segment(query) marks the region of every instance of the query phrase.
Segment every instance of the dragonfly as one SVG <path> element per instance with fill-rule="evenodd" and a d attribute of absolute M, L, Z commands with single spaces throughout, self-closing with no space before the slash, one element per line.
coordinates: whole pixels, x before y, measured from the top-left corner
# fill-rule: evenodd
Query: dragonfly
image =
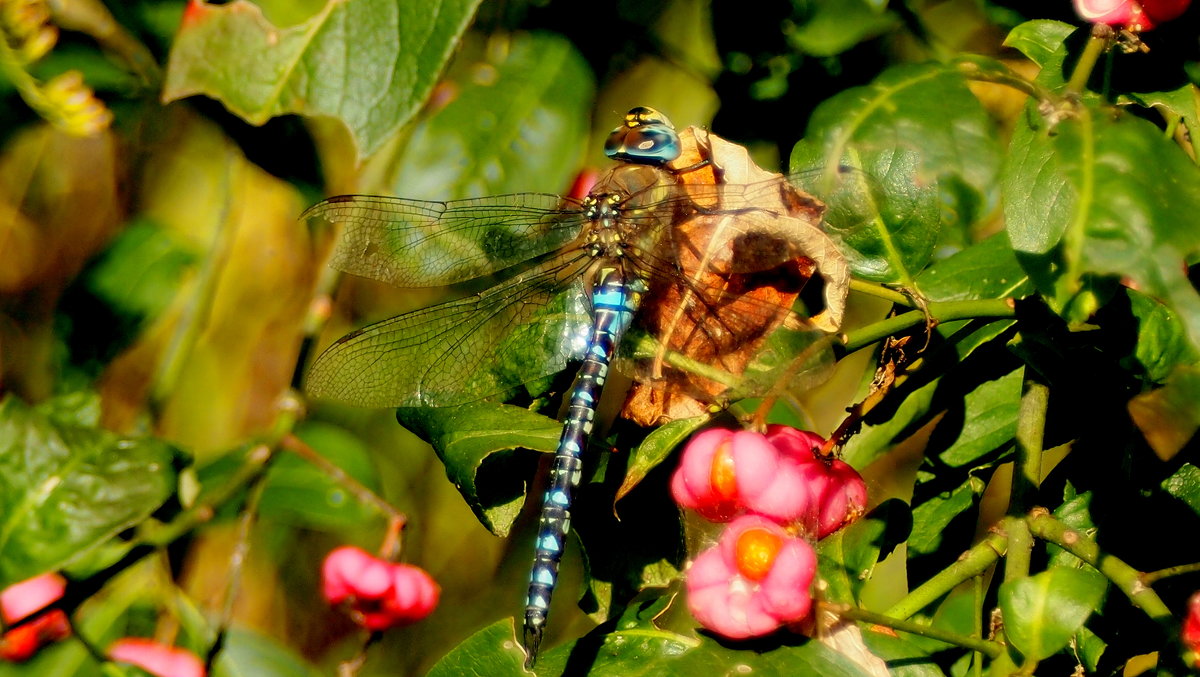
<path fill-rule="evenodd" d="M 686 144 L 667 117 L 653 108 L 636 107 L 606 139 L 605 154 L 616 163 L 583 198 L 527 193 L 441 202 L 363 195 L 335 196 L 314 205 L 302 217 L 336 223 L 343 229 L 330 263 L 343 271 L 403 287 L 443 286 L 497 274 L 504 280 L 484 291 L 417 310 L 364 327 L 336 341 L 316 359 L 307 376 L 308 394 L 371 407 L 447 407 L 510 394 L 513 390 L 581 362 L 565 408 L 562 429 L 542 503 L 524 618 L 523 639 L 529 668 L 536 661 L 570 523 L 573 494 L 581 482 L 583 452 L 594 426 L 602 389 L 613 365 L 661 389 L 712 400 L 733 390 L 728 380 L 712 374 L 746 370 L 752 359 L 744 355 L 728 367 L 722 360 L 785 326 L 801 337 L 827 334 L 790 308 L 795 296 L 761 298 L 754 291 L 763 287 L 802 286 L 819 258 L 829 299 L 844 291 L 846 274 L 835 248 L 814 257 L 811 231 L 821 233 L 815 224 L 786 213 L 786 207 L 759 207 L 784 193 L 802 202 L 810 198 L 775 180 L 743 184 L 724 183 L 712 157 L 677 167 Z M 644 306 L 651 340 L 617 351 Z M 813 199 L 806 214 L 819 222 L 820 203 Z M 707 170 L 711 181 L 688 181 Z M 705 231 L 707 239 L 693 239 L 694 231 Z M 797 270 L 796 261 L 808 261 L 806 270 Z"/>

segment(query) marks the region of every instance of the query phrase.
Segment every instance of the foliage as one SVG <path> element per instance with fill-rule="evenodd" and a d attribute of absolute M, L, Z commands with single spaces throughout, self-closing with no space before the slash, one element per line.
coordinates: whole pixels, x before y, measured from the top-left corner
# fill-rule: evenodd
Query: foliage
<path fill-rule="evenodd" d="M 580 169 L 595 165 L 618 112 L 643 104 L 747 146 L 760 165 L 792 173 L 828 205 L 825 230 L 843 251 L 855 277 L 829 383 L 651 429 L 609 419 L 592 441 L 539 674 L 678 674 L 715 667 L 766 674 L 880 675 L 880 658 L 894 674 L 1116 673 L 1155 663 L 1159 674 L 1186 674 L 1176 638 L 1199 568 L 1200 297 L 1196 282 L 1200 255 L 1196 28 L 1198 8 L 1140 35 L 1083 25 L 1067 2 L 820 0 L 743 5 L 685 0 L 589 3 L 586 23 L 573 3 L 385 0 L 56 2 L 0 1 L 0 460 L 0 587 L 49 571 L 63 572 L 74 634 L 22 664 L 0 662 L 0 675 L 100 675 L 104 649 L 122 636 L 164 638 L 210 660 L 210 675 L 315 675 L 363 658 L 358 675 L 522 673 L 511 616 L 519 613 L 540 490 L 536 472 L 557 439 L 560 398 L 571 373 L 530 383 L 509 402 L 371 412 L 304 398 L 297 387 L 314 351 L 363 324 L 486 287 L 399 291 L 326 268 L 336 231 L 298 215 L 325 195 L 372 192 L 439 201 L 513 192 L 565 193 Z M 786 632 L 739 644 L 698 629 L 677 597 L 688 558 L 715 539 L 671 504 L 666 489 L 679 447 L 697 429 L 754 420 L 786 423 L 828 434 L 869 483 L 871 512 L 818 546 L 822 639 Z M 426 621 L 369 639 L 320 598 L 319 562 L 346 542 L 375 550 L 380 542 L 438 580 L 442 604 Z"/>

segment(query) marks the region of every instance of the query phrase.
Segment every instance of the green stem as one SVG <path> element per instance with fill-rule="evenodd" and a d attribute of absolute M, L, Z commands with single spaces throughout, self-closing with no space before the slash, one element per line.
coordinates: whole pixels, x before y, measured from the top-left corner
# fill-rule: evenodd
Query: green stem
<path fill-rule="evenodd" d="M 1159 580 L 1174 576 L 1200 572 L 1200 563 L 1190 563 L 1192 564 L 1182 565 L 1166 568 L 1143 574 L 1141 578 L 1146 585 L 1150 585 Z"/>
<path fill-rule="evenodd" d="M 982 318 L 1006 318 L 1015 316 L 1015 305 L 1013 299 L 993 299 L 939 302 L 932 302 L 927 305 L 928 315 L 919 309 L 880 321 L 845 334 L 842 342 L 846 353 L 853 352 L 882 339 L 922 323 L 931 318 L 938 322 L 944 322 L 961 319 Z"/>
<path fill-rule="evenodd" d="M 911 592 L 886 611 L 885 615 L 893 618 L 906 619 L 933 603 L 962 583 L 982 573 L 997 562 L 1008 546 L 1008 535 L 1004 528 L 990 533 L 986 538 L 963 554 L 958 560 Z"/>
<path fill-rule="evenodd" d="M 1083 91 L 1100 57 L 1112 43 L 1112 28 L 1102 24 L 1094 24 L 1092 34 L 1072 73 L 1065 90 L 1069 94 L 1078 95 Z"/>
<path fill-rule="evenodd" d="M 1121 560 L 1102 551 L 1095 541 L 1081 532 L 1070 528 L 1043 510 L 1038 509 L 1027 520 L 1032 533 L 1037 537 L 1059 546 L 1095 568 L 1104 575 L 1129 598 L 1132 603 L 1165 628 L 1172 628 L 1174 623 L 1171 612 L 1158 596 L 1145 582 L 1141 573 Z"/>
<path fill-rule="evenodd" d="M 911 299 L 903 293 L 881 284 L 852 278 L 849 285 L 849 290 L 883 299 L 898 305 L 909 307 L 914 307 L 915 305 Z"/>
<path fill-rule="evenodd" d="M 998 657 L 1004 648 L 999 643 L 949 632 L 922 623 L 896 618 L 851 606 L 830 604 L 825 607 L 844 618 L 873 624 L 967 648 L 992 658 Z"/>
<path fill-rule="evenodd" d="M 1036 374 L 1029 370 L 1024 381 L 1024 389 L 1018 414 L 1016 441 L 1017 460 L 1014 466 L 1010 514 L 1023 515 L 1034 507 L 1042 473 L 1043 441 L 1049 395 L 1048 387 L 1039 381 Z"/>

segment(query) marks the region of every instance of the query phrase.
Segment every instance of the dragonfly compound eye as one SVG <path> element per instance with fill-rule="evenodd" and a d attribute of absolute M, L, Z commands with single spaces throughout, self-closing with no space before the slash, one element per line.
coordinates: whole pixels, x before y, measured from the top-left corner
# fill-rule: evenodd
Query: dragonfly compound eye
<path fill-rule="evenodd" d="M 662 165 L 679 157 L 681 150 L 678 136 L 670 122 L 666 117 L 654 109 L 646 107 L 639 107 L 631 110 L 625 117 L 624 123 L 612 131 L 605 143 L 605 155 L 612 159 L 639 164 Z"/>

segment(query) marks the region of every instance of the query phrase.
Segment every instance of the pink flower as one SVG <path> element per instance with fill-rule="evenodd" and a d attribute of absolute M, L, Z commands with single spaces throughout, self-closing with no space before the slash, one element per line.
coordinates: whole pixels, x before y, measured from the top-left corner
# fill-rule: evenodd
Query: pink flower
<path fill-rule="evenodd" d="M 798 520 L 803 531 L 817 539 L 823 538 L 852 522 L 865 512 L 867 503 L 866 485 L 859 473 L 840 459 L 825 459 L 816 452 L 826 441 L 814 433 L 780 425 L 768 425 L 766 438 L 789 461 L 798 466 L 803 485 L 810 496 L 809 510 Z"/>
<path fill-rule="evenodd" d="M 52 609 L 15 628 L 4 633 L 0 640 L 0 659 L 18 662 L 28 660 L 44 645 L 70 636 L 70 626 L 65 612 L 60 609 Z M 61 598 L 65 590 L 65 579 L 57 573 L 50 572 L 26 580 L 8 587 L 0 593 L 0 613 L 5 623 L 11 624 L 26 618 Z"/>
<path fill-rule="evenodd" d="M 371 632 L 420 621 L 431 613 L 439 601 L 440 588 L 424 570 L 414 566 L 389 562 L 375 557 L 356 547 L 344 546 L 334 550 L 327 556 L 323 565 L 323 595 L 333 605 L 347 603 L 354 621 Z"/>
<path fill-rule="evenodd" d="M 164 645 L 149 639 L 139 638 L 125 638 L 116 641 L 109 649 L 109 656 L 114 661 L 126 663 L 136 666 L 158 677 L 205 677 L 206 672 L 203 662 L 194 654 L 187 650 Z"/>
<path fill-rule="evenodd" d="M 686 574 L 689 610 L 702 626 L 730 639 L 741 639 L 769 634 L 783 625 L 803 620 L 811 611 L 810 586 L 816 570 L 817 560 L 812 547 L 803 539 L 792 537 L 784 528 L 761 516 L 748 515 L 731 522 L 717 545 L 696 557 Z"/>
<path fill-rule="evenodd" d="M 1190 0 L 1074 0 L 1075 11 L 1084 20 L 1090 22 L 1123 27 L 1133 31 L 1145 31 L 1151 29 L 1160 23 L 1174 19 L 1184 12 L 1190 4 Z"/>
<path fill-rule="evenodd" d="M 710 429 L 694 437 L 684 449 L 679 466 L 671 481 L 672 494 L 679 505 L 693 509 L 710 521 L 724 522 L 746 512 L 761 514 L 785 523 L 808 510 L 809 494 L 799 489 L 802 485 L 797 466 L 781 459 L 779 451 L 762 435 L 754 432 Z"/>

